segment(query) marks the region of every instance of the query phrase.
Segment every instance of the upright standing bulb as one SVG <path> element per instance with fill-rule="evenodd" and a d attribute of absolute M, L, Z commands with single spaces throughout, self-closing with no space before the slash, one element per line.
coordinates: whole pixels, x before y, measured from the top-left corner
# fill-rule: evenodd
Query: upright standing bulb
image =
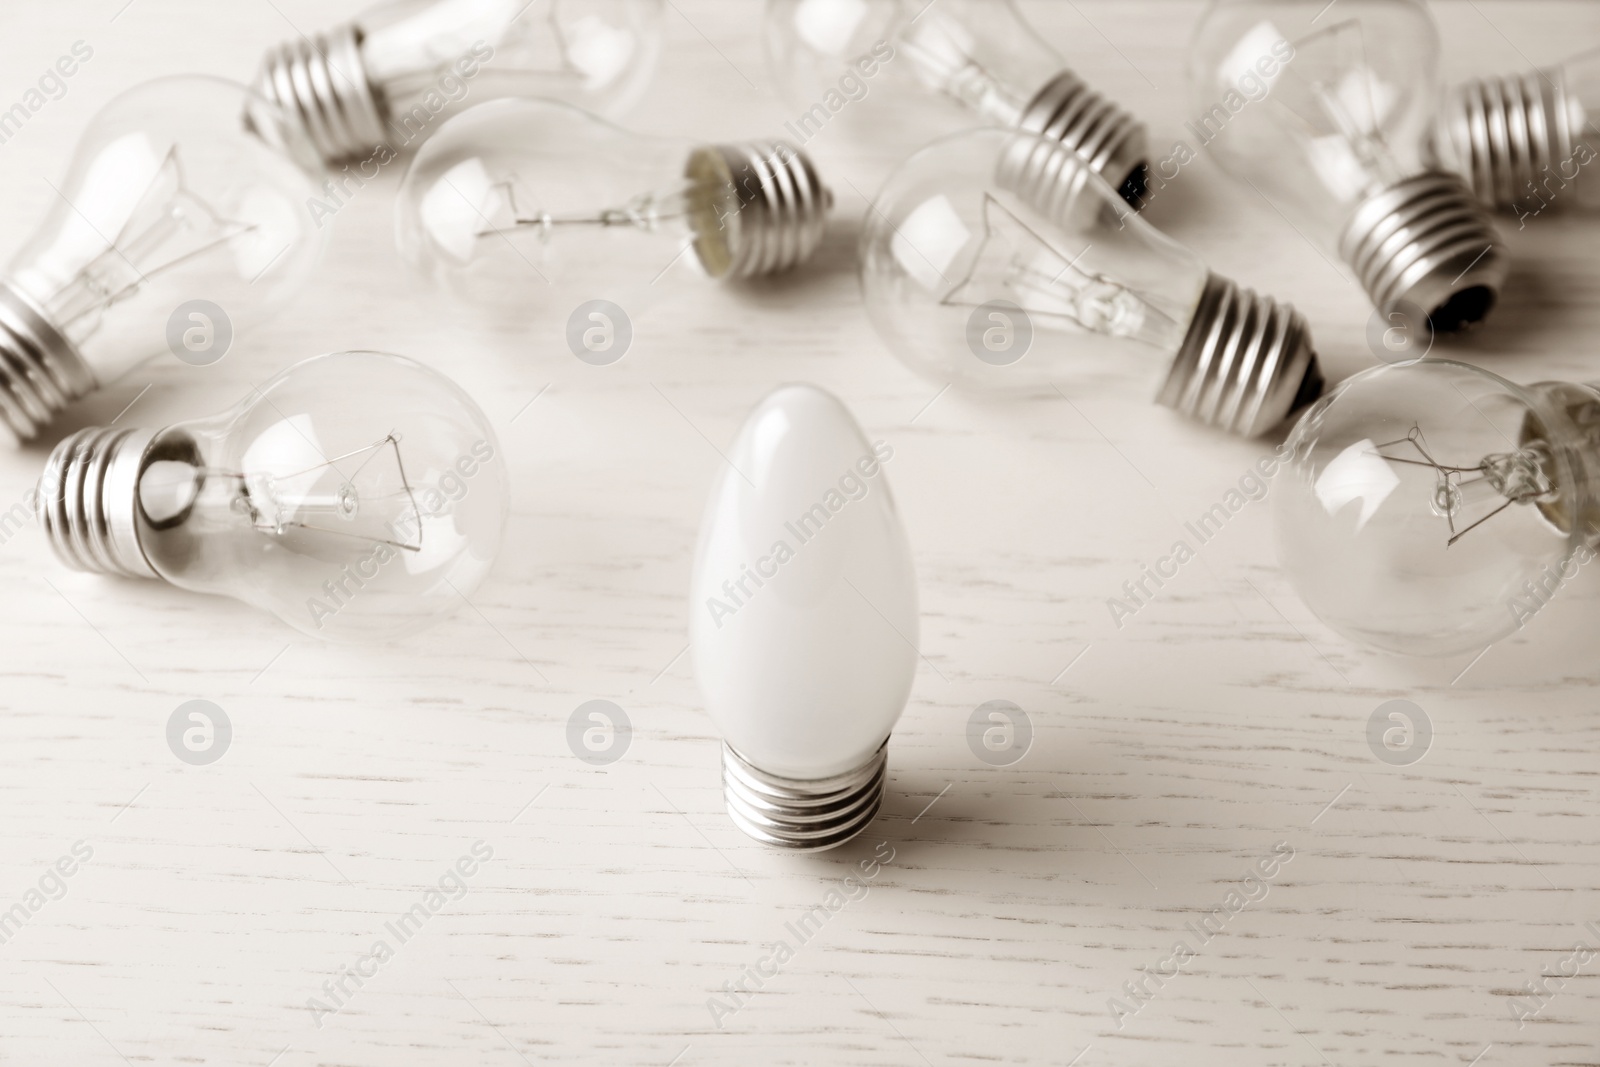
<path fill-rule="evenodd" d="M 1291 308 L 1212 274 L 1195 255 L 1143 222 L 1076 156 L 1057 142 L 1026 133 L 981 128 L 940 141 L 915 154 L 891 176 L 866 216 L 859 255 L 862 291 L 870 318 L 887 345 L 906 364 L 941 381 L 1005 390 L 1087 381 L 1107 367 L 1154 358 L 1169 364 L 1157 401 L 1203 423 L 1248 436 L 1264 432 L 1319 394 L 1323 383 L 1305 320 Z"/>
<path fill-rule="evenodd" d="M 90 120 L 50 212 L 0 280 L 0 429 L 20 441 L 31 439 L 67 405 L 173 345 L 172 332 L 195 328 L 242 331 L 268 318 L 306 283 L 321 252 L 322 238 L 303 205 L 317 190 L 308 168 L 316 165 L 302 141 L 285 137 L 275 108 L 240 85 L 205 77 L 175 77 L 146 82 L 120 95 Z M 204 300 L 224 312 L 229 323 L 214 322 L 215 311 L 179 315 L 183 304 Z"/>
<path fill-rule="evenodd" d="M 634 103 L 653 77 L 661 49 L 663 0 L 390 0 L 326 34 L 285 43 L 266 54 L 257 84 L 301 125 L 328 162 L 352 159 L 383 145 L 401 146 L 432 133 L 431 124 L 448 103 L 469 97 L 481 101 L 513 96 L 558 98 L 617 113 Z"/>
<path fill-rule="evenodd" d="M 1553 381 L 1522 387 L 1471 366 L 1449 361 L 1427 360 L 1372 368 L 1348 380 L 1307 412 L 1289 438 L 1290 457 L 1273 490 L 1280 562 L 1310 610 L 1348 638 L 1387 650 L 1414 655 L 1444 655 L 1481 649 L 1521 626 L 1573 570 L 1573 557 L 1600 536 L 1600 391 L 1592 386 Z"/>
<path fill-rule="evenodd" d="M 632 282 L 644 286 L 679 263 L 717 280 L 784 271 L 808 257 L 820 241 L 831 197 L 805 154 L 780 141 L 704 145 L 631 133 L 575 108 L 548 101 L 503 100 L 475 107 L 456 117 L 418 153 L 405 178 L 397 204 L 397 239 L 404 258 L 417 270 L 473 304 L 514 312 L 529 307 L 529 293 L 552 281 L 587 287 L 591 295 Z"/>
<path fill-rule="evenodd" d="M 132 429 L 86 429 L 61 442 L 48 461 L 39 488 L 44 529 L 60 559 L 74 569 L 131 577 L 161 578 L 188 590 L 227 595 L 269 611 L 304 633 L 337 642 L 383 641 L 413 633 L 453 610 L 487 574 L 500 546 L 507 510 L 507 476 L 495 433 L 477 405 L 449 379 L 407 358 L 372 352 L 345 352 L 308 359 L 273 378 L 236 407 L 213 417 L 175 424 L 156 432 Z"/>
<path fill-rule="evenodd" d="M 1461 175 L 1486 205 L 1524 215 L 1540 213 L 1546 206 L 1600 209 L 1600 179 L 1595 176 L 1596 144 L 1600 142 L 1600 47 L 1574 57 L 1555 67 L 1516 75 L 1469 80 L 1447 92 L 1431 132 L 1430 148 L 1438 165 Z"/>
<path fill-rule="evenodd" d="M 764 31 L 767 56 L 793 106 L 804 109 L 788 128 L 803 143 L 857 100 L 898 124 L 922 101 L 952 103 L 994 126 L 1028 129 L 1057 139 L 1078 153 L 1129 201 L 1137 204 L 1144 193 L 1147 172 L 1145 128 L 1135 118 L 1087 86 L 1008 0 L 767 0 Z"/>
<path fill-rule="evenodd" d="M 1489 218 L 1458 177 L 1429 167 L 1421 148 L 1434 104 L 1438 43 L 1426 9 L 1411 0 L 1215 0 L 1203 16 L 1190 50 L 1190 79 L 1197 119 L 1189 125 L 1225 169 L 1275 203 L 1284 203 L 1324 243 L 1332 241 L 1376 307 L 1387 314 L 1399 309 L 1427 315 L 1434 330 L 1448 332 L 1481 322 L 1495 302 L 1510 262 Z"/>
<path fill-rule="evenodd" d="M 908 697 L 915 670 L 918 617 L 916 583 L 907 540 L 882 468 L 894 452 L 885 442 L 870 444 L 842 402 L 816 386 L 793 384 L 773 391 L 744 422 L 712 490 L 700 535 L 691 591 L 691 636 L 697 675 L 708 710 L 723 735 L 723 781 L 728 814 L 741 829 L 763 843 L 801 851 L 836 847 L 861 832 L 878 811 L 885 788 L 888 738 Z"/>

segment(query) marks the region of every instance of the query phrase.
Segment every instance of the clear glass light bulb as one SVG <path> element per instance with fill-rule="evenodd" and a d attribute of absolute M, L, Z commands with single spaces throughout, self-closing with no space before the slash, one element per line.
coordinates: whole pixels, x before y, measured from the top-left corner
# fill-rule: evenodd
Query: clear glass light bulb
<path fill-rule="evenodd" d="M 1294 216 L 1308 238 L 1335 246 L 1378 309 L 1428 315 L 1435 331 L 1453 331 L 1482 321 L 1494 304 L 1510 262 L 1489 218 L 1458 177 L 1428 166 L 1422 147 L 1435 100 L 1438 38 L 1426 8 L 1411 0 L 1215 0 L 1202 17 L 1189 53 L 1190 81 L 1195 119 L 1186 127 L 1227 171 Z"/>
<path fill-rule="evenodd" d="M 31 439 L 68 404 L 172 346 L 172 323 L 183 305 L 202 299 L 219 308 L 236 334 L 269 318 L 306 284 L 323 247 L 323 237 L 303 206 L 316 190 L 308 146 L 283 136 L 277 111 L 243 86 L 213 78 L 186 76 L 145 82 L 117 97 L 90 121 L 44 223 L 12 260 L 0 285 L 0 429 L 20 441 Z"/>
<path fill-rule="evenodd" d="M 1522 387 L 1467 364 L 1432 359 L 1371 369 L 1354 376 L 1308 410 L 1288 439 L 1291 455 L 1273 488 L 1280 563 L 1309 608 L 1329 626 L 1355 641 L 1407 655 L 1442 655 L 1479 650 L 1520 627 L 1571 572 L 1573 554 L 1600 536 L 1600 392 L 1589 386 L 1553 381 Z"/>
<path fill-rule="evenodd" d="M 859 258 L 861 286 L 869 317 L 890 349 L 907 365 L 939 381 L 999 390 L 1028 389 L 1060 382 L 1079 386 L 1140 360 L 1169 366 L 1157 400 L 1204 423 L 1247 435 L 1262 433 L 1320 393 L 1322 380 L 1305 321 L 1293 309 L 1211 274 L 1197 257 L 1144 222 L 1072 152 L 1053 140 L 1019 132 L 982 128 L 936 142 L 910 158 L 889 179 L 865 217 Z"/>
<path fill-rule="evenodd" d="M 991 125 L 1029 129 L 1059 139 L 1080 154 L 1133 204 L 1143 197 L 1147 172 L 1145 128 L 1136 119 L 1085 85 L 1008 0 L 766 0 L 765 45 L 769 63 L 791 105 L 802 110 L 786 130 L 802 145 L 859 100 L 878 118 L 869 135 L 881 139 L 886 117 L 899 129 L 920 113 L 961 109 Z"/>
<path fill-rule="evenodd" d="M 507 513 L 508 481 L 500 445 L 479 406 L 448 378 L 408 358 L 373 352 L 342 352 L 305 360 L 268 381 L 230 411 L 155 431 L 92 427 L 65 440 L 52 452 L 39 486 L 44 528 L 59 558 L 74 569 L 131 577 L 161 578 L 187 590 L 226 595 L 272 612 L 301 632 L 339 643 L 386 641 L 418 631 L 454 610 L 487 574 L 500 547 Z"/>
<path fill-rule="evenodd" d="M 831 197 L 805 154 L 780 141 L 707 146 L 632 133 L 578 109 L 550 101 L 504 100 L 474 107 L 454 118 L 418 153 L 405 178 L 396 204 L 398 247 L 411 267 L 474 306 L 526 314 L 538 289 L 557 282 L 594 296 L 647 286 L 676 266 L 720 280 L 788 270 L 810 255 L 820 241 Z"/>
<path fill-rule="evenodd" d="M 1600 210 L 1600 182 L 1594 165 L 1600 144 L 1600 47 L 1575 56 L 1555 67 L 1513 75 L 1469 80 L 1447 93 L 1431 132 L 1430 150 L 1436 163 L 1461 175 L 1485 204 L 1526 217 L 1550 207 Z"/>
<path fill-rule="evenodd" d="M 791 383 L 769 394 L 745 421 L 713 486 L 702 526 L 691 589 L 691 637 L 697 676 L 708 710 L 724 737 L 723 777 L 728 814 L 746 833 L 768 844 L 802 850 L 832 848 L 859 834 L 876 814 L 885 788 L 887 740 L 908 698 L 917 660 L 918 616 L 916 583 L 909 546 L 883 469 L 894 453 L 885 442 L 870 443 L 842 402 L 816 386 Z"/>
<path fill-rule="evenodd" d="M 325 159 L 331 162 L 362 157 L 381 145 L 399 149 L 432 134 L 445 107 L 469 98 L 476 102 L 508 97 L 544 97 L 569 101 L 611 114 L 619 114 L 638 99 L 654 76 L 661 49 L 663 0 L 392 0 L 327 33 L 285 43 L 266 55 L 257 85 L 301 124 Z"/>

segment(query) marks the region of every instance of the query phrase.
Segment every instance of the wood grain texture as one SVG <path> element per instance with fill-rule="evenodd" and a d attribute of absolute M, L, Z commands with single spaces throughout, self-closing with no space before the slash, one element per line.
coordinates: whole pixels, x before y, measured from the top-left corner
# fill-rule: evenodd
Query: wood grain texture
<path fill-rule="evenodd" d="M 0 911 L 19 899 L 79 840 L 94 856 L 0 951 L 0 1062 L 421 1065 L 434 1063 L 1292 1065 L 1406 1063 L 1497 1067 L 1600 1063 L 1600 958 L 1590 961 L 1519 1028 L 1509 1004 L 1600 929 L 1598 584 L 1588 572 L 1523 631 L 1474 662 L 1390 660 L 1352 647 L 1311 618 L 1275 567 L 1268 502 L 1250 504 L 1138 615 L 1116 627 L 1104 603 L 1273 445 L 1221 440 L 1148 406 L 1155 371 L 1120 390 L 1004 403 L 940 391 L 887 356 L 861 313 L 852 257 L 861 213 L 895 160 L 891 145 L 823 133 L 809 146 L 838 194 L 837 223 L 815 260 L 795 276 L 753 285 L 684 287 L 639 317 L 633 351 L 610 368 L 582 365 L 560 343 L 566 306 L 531 334 L 475 326 L 408 277 L 392 252 L 392 172 L 340 211 L 317 285 L 213 368 L 158 360 L 76 408 L 58 431 L 112 420 L 152 425 L 219 409 L 298 358 L 348 347 L 403 351 L 455 376 L 495 419 L 514 468 L 512 539 L 492 578 L 448 624 L 399 648 L 327 649 L 238 604 L 63 571 L 34 527 L 0 544 L 5 616 L 0 663 Z M 818 858 L 780 856 L 746 841 L 721 813 L 717 741 L 688 668 L 686 590 L 700 511 L 723 448 L 746 411 L 775 383 L 802 378 L 834 389 L 897 454 L 887 469 L 917 553 L 925 660 L 892 747 L 887 811 L 855 845 Z M 46 207 L 81 124 L 121 86 L 180 69 L 244 77 L 268 43 L 354 15 L 354 2 L 63 0 L 0 15 L 0 104 L 16 99 L 76 39 L 91 42 L 95 58 L 0 153 L 0 248 L 16 249 Z M 1368 365 L 1364 298 L 1285 222 L 1201 158 L 1150 207 L 1151 218 L 1227 275 L 1292 301 L 1307 314 L 1332 376 Z M 1562 217 L 1506 232 L 1518 269 L 1496 316 L 1461 351 L 1513 379 L 1600 377 L 1599 219 Z M 708 140 L 776 134 L 792 115 L 769 85 L 753 0 L 672 0 L 661 84 L 630 124 Z M 1157 148 L 1181 135 L 1184 49 L 1199 5 L 1175 0 L 1030 2 L 1025 10 L 1089 81 L 1149 121 Z M 1450 77 L 1554 61 L 1600 38 L 1600 4 L 1437 2 Z M 719 1028 L 706 1005 L 883 841 L 895 858 Z M 1406 768 L 1374 760 L 1364 734 L 1374 708 L 1393 697 L 1417 701 L 1437 731 L 1427 758 Z M 966 747 L 967 716 L 990 699 L 1014 700 L 1032 718 L 1034 746 L 1014 767 L 986 767 Z M 236 733 L 220 763 L 191 768 L 166 749 L 167 716 L 194 697 L 222 705 Z M 636 730 L 623 760 L 594 769 L 567 750 L 567 716 L 594 697 L 624 706 Z M 385 931 L 480 840 L 494 856 L 404 944 Z M 1294 857 L 1203 947 L 1190 931 L 1281 841 Z M 1198 954 L 1119 1027 L 1107 1004 L 1184 938 Z M 382 938 L 396 950 L 320 1027 L 306 1003 Z M 49 445 L 0 457 L 0 506 L 23 498 Z"/>

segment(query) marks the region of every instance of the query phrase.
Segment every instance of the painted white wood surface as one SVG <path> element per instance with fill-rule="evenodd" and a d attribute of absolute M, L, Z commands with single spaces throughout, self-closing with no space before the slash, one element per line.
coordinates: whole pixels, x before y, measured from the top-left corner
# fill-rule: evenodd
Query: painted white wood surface
<path fill-rule="evenodd" d="M 910 375 L 880 348 L 858 305 L 852 246 L 860 213 L 893 161 L 887 151 L 823 132 L 810 146 L 838 193 L 837 225 L 815 261 L 796 276 L 742 288 L 687 287 L 640 319 L 633 351 L 610 368 L 580 364 L 558 341 L 565 307 L 532 336 L 475 328 L 409 280 L 391 253 L 392 174 L 343 209 L 317 285 L 279 319 L 208 370 L 160 360 L 78 407 L 67 424 L 160 423 L 222 408 L 269 374 L 309 354 L 358 346 L 407 352 L 455 375 L 496 419 L 514 467 L 510 548 L 471 606 L 426 638 L 388 650 L 330 650 L 230 602 L 64 572 L 34 527 L 0 544 L 0 911 L 19 900 L 80 840 L 94 854 L 0 951 L 0 1062 L 270 1064 L 714 1063 L 1441 1064 L 1600 1064 L 1600 959 L 1588 960 L 1519 1028 L 1511 999 L 1600 937 L 1597 775 L 1600 591 L 1588 573 L 1522 633 L 1472 663 L 1391 660 L 1350 647 L 1302 610 L 1274 564 L 1268 503 L 1251 504 L 1138 616 L 1115 628 L 1105 603 L 1274 443 L 1224 441 L 1148 407 L 1142 390 L 1006 403 L 972 399 Z M 721 813 L 717 744 L 688 668 L 686 591 L 698 516 L 724 447 L 748 408 L 776 383 L 799 378 L 835 389 L 897 454 L 887 468 L 915 547 L 924 611 L 919 677 L 891 749 L 892 787 L 884 815 L 855 846 L 819 858 L 780 856 L 744 840 Z M 95 57 L 0 153 L 0 248 L 9 256 L 46 208 L 81 123 L 122 86 L 169 71 L 248 75 L 265 45 L 355 13 L 346 0 L 61 0 L 0 13 L 0 104 L 9 104 L 80 38 Z M 1151 207 L 1150 217 L 1226 274 L 1292 300 L 1309 315 L 1331 374 L 1367 365 L 1365 302 L 1291 227 L 1201 159 Z M 1544 218 L 1506 234 L 1518 264 L 1497 317 L 1462 350 L 1512 378 L 1600 377 L 1600 219 Z M 706 139 L 775 134 L 792 115 L 769 86 L 754 0 L 672 0 L 664 76 L 631 125 Z M 1183 48 L 1199 7 L 1192 2 L 1031 2 L 1025 10 L 1090 80 L 1149 120 L 1158 149 L 1181 134 Z M 1600 39 L 1600 4 L 1477 1 L 1437 3 L 1451 76 L 1552 61 Z M 707 1005 L 874 850 L 894 858 L 719 1029 Z M 233 720 L 232 749 L 208 768 L 180 764 L 164 741 L 167 716 L 194 697 L 216 701 Z M 1417 701 L 1437 731 L 1428 755 L 1408 768 L 1378 762 L 1364 739 L 1372 710 L 1393 697 Z M 992 769 L 967 750 L 967 716 L 993 698 L 1025 708 L 1037 736 L 1021 763 Z M 594 769 L 567 749 L 567 716 L 597 697 L 625 707 L 636 731 L 622 760 Z M 405 944 L 385 930 L 480 840 L 494 854 Z M 1188 931 L 1282 841 L 1294 856 L 1203 948 Z M 1182 938 L 1199 952 L 1119 1029 L 1107 1004 Z M 396 951 L 321 1027 L 306 1003 L 382 938 Z M 0 505 L 20 500 L 44 459 L 47 445 L 0 458 Z"/>

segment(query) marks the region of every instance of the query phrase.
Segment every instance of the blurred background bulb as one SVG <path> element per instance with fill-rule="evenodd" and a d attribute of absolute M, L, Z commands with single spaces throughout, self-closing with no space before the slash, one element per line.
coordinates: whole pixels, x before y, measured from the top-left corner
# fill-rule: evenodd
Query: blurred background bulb
<path fill-rule="evenodd" d="M 1523 387 L 1466 364 L 1432 359 L 1371 369 L 1349 379 L 1306 413 L 1287 440 L 1291 454 L 1273 489 L 1279 561 L 1310 610 L 1341 635 L 1381 649 L 1413 655 L 1443 655 L 1479 650 L 1519 628 L 1572 572 L 1571 556 L 1600 536 L 1600 393 L 1590 386 L 1551 381 Z"/>
<path fill-rule="evenodd" d="M 1484 204 L 1526 217 L 1550 207 L 1600 209 L 1600 167 L 1594 166 L 1600 141 L 1600 48 L 1593 48 L 1554 67 L 1513 75 L 1469 80 L 1447 92 L 1431 132 L 1430 150 L 1439 165 L 1462 176 Z"/>
<path fill-rule="evenodd" d="M 637 100 L 654 76 L 661 49 L 663 0 L 392 0 L 327 33 L 285 43 L 267 54 L 257 81 L 264 95 L 281 103 L 330 163 L 364 156 L 382 144 L 397 149 L 432 134 L 447 106 L 469 98 L 476 103 L 503 97 L 549 97 L 570 101 L 610 114 L 620 114 Z"/>
<path fill-rule="evenodd" d="M 191 591 L 226 595 L 271 612 L 301 632 L 334 642 L 380 642 L 416 632 L 454 610 L 487 574 L 499 550 L 507 513 L 508 482 L 499 442 L 480 408 L 448 378 L 408 358 L 374 352 L 343 352 L 305 360 L 260 386 L 240 405 L 213 417 L 175 424 L 158 431 L 92 427 L 61 442 L 48 461 L 39 488 L 44 529 L 59 558 L 73 569 L 131 577 L 159 578 Z"/>
<path fill-rule="evenodd" d="M 1493 307 L 1509 263 L 1489 218 L 1458 177 L 1429 167 L 1422 148 L 1434 105 L 1438 47 L 1436 31 L 1426 10 L 1413 0 L 1215 0 L 1202 17 L 1189 53 L 1193 119 L 1188 128 L 1228 172 L 1298 219 L 1310 236 L 1335 247 L 1379 310 L 1426 314 L 1436 331 L 1453 331 L 1481 321 Z"/>
<path fill-rule="evenodd" d="M 832 848 L 859 834 L 877 813 L 885 788 L 888 738 L 906 703 L 915 671 L 918 616 L 916 583 L 910 550 L 883 468 L 894 452 L 884 441 L 870 443 L 841 401 L 815 386 L 791 383 L 766 396 L 744 422 L 714 483 L 701 528 L 690 596 L 691 635 L 697 676 L 708 711 L 723 736 L 723 780 L 728 814 L 741 829 L 762 842 L 799 851 Z"/>
<path fill-rule="evenodd" d="M 724 279 L 772 273 L 793 267 L 812 253 L 821 238 L 831 197 L 805 154 L 778 140 L 711 146 L 632 133 L 575 108 L 549 101 L 502 100 L 472 108 L 453 119 L 418 153 L 403 182 L 397 205 L 397 242 L 411 267 L 470 304 L 518 317 L 540 307 L 539 291 L 553 284 L 582 291 L 585 296 L 634 296 L 670 270 Z"/>
<path fill-rule="evenodd" d="M 1003 127 L 1029 129 L 1058 139 L 1079 153 L 1132 203 L 1144 194 L 1147 170 L 1145 128 L 1129 114 L 1087 86 L 1007 0 L 767 0 L 764 34 L 768 60 L 790 105 L 799 110 L 787 131 L 803 144 L 841 114 L 860 106 L 876 120 L 867 132 L 876 142 L 900 129 L 915 133 L 917 145 L 938 132 L 949 132 L 953 115 Z"/>
<path fill-rule="evenodd" d="M 154 80 L 125 91 L 93 117 L 78 144 L 71 165 L 41 226 L 13 258 L 0 285 L 0 429 L 19 441 L 31 439 L 67 405 L 170 347 L 171 323 L 183 304 L 202 299 L 221 311 L 236 334 L 269 318 L 308 281 L 324 244 L 304 205 L 315 194 L 314 159 L 305 143 L 283 129 L 277 109 L 242 86 L 214 78 L 185 76 Z"/>
<path fill-rule="evenodd" d="M 1076 156 L 1058 142 L 1026 133 L 981 128 L 934 143 L 908 159 L 890 178 L 865 217 L 859 258 L 861 286 L 868 315 L 886 344 L 905 364 L 939 381 L 955 380 L 980 389 L 1021 390 L 1060 383 L 1078 388 L 1151 364 L 1168 367 L 1157 401 L 1199 421 L 1244 435 L 1261 434 L 1320 393 L 1323 382 L 1305 321 L 1295 310 L 1212 274 L 1194 254 L 1149 226 Z"/>

